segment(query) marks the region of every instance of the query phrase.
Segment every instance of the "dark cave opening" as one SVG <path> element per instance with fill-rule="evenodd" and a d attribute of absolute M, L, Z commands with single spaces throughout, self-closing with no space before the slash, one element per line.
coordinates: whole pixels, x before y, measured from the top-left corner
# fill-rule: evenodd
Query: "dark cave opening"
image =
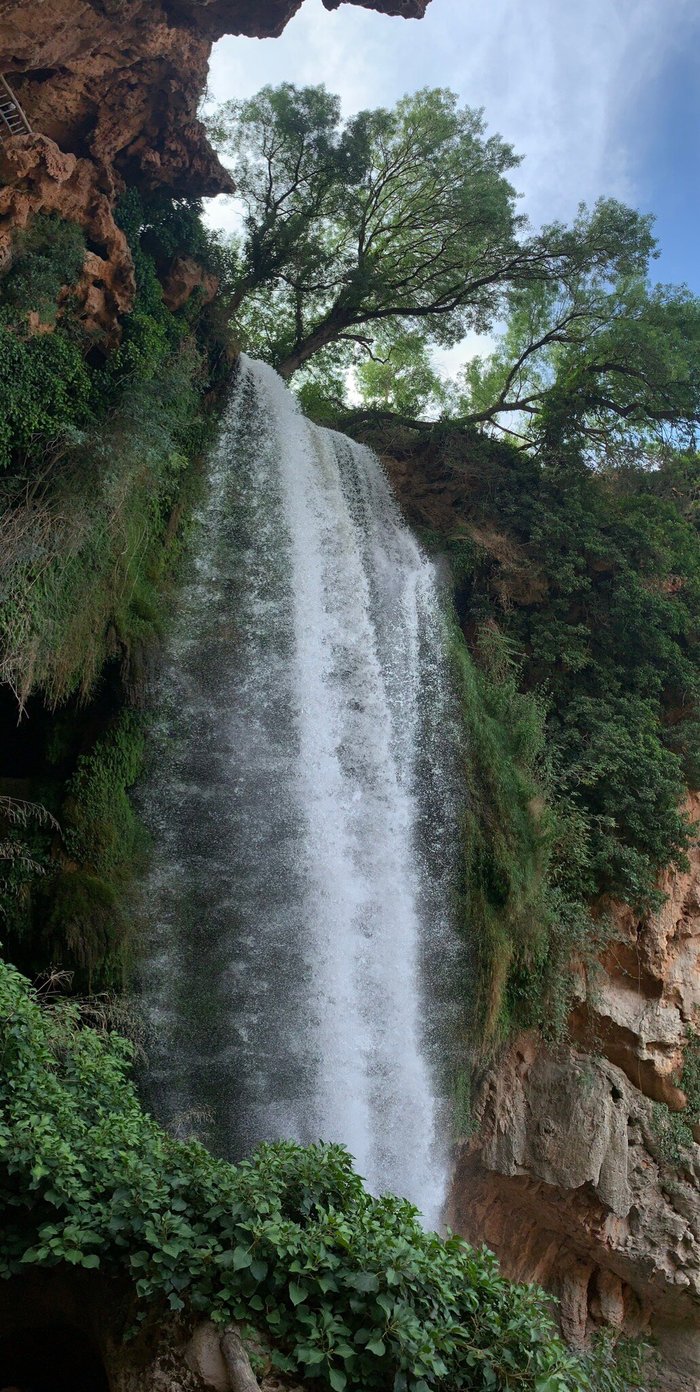
<path fill-rule="evenodd" d="M 93 1342 L 82 1330 L 67 1324 L 48 1324 L 39 1326 L 29 1326 L 0 1338 L 0 1392 L 109 1392 L 109 1382 L 99 1353 Z"/>

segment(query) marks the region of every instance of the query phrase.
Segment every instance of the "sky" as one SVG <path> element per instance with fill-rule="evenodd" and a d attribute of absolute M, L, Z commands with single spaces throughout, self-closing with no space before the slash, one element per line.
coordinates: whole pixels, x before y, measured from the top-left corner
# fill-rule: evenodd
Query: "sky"
<path fill-rule="evenodd" d="M 270 41 L 224 37 L 213 50 L 208 89 L 214 101 L 250 96 L 265 84 L 291 81 L 299 85 L 323 83 L 341 97 L 346 116 L 365 107 L 390 106 L 403 94 L 427 86 L 449 86 L 470 106 L 483 107 L 489 130 L 509 141 L 524 160 L 510 178 L 522 195 L 521 208 L 535 225 L 558 218 L 571 219 L 579 202 L 611 195 L 655 215 L 661 254 L 653 269 L 654 280 L 684 282 L 700 294 L 700 0 L 433 0 L 423 21 L 406 21 L 347 5 L 329 14 L 318 0 L 306 0 L 281 37 Z M 219 198 L 210 202 L 209 221 L 225 227 L 234 225 L 234 207 Z"/>

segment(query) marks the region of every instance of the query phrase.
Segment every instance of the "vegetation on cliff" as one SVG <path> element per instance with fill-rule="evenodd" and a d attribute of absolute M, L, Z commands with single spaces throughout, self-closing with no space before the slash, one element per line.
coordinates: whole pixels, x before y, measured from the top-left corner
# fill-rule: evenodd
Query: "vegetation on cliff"
<path fill-rule="evenodd" d="M 0 1203 L 5 1214 L 0 1249 L 0 1275 L 9 1276 L 36 1266 L 68 1265 L 128 1277 L 138 1309 L 160 1304 L 164 1310 L 206 1313 L 222 1323 L 233 1319 L 264 1334 L 276 1366 L 322 1388 L 423 1392 L 439 1388 L 555 1392 L 620 1392 L 644 1385 L 638 1356 L 629 1351 L 624 1372 L 616 1371 L 606 1342 L 585 1358 L 569 1352 L 557 1334 L 542 1291 L 506 1282 L 490 1253 L 474 1251 L 456 1237 L 445 1241 L 421 1229 L 414 1209 L 402 1199 L 369 1197 L 341 1146 L 263 1145 L 251 1160 L 236 1167 L 215 1159 L 200 1144 L 174 1142 L 142 1111 L 128 1075 L 131 1047 L 116 1035 L 102 1035 L 81 1023 L 77 1006 L 44 1004 L 14 968 L 0 965 Z"/>
<path fill-rule="evenodd" d="M 195 204 L 128 191 L 117 214 L 134 254 L 138 297 L 113 350 L 87 333 L 74 292 L 86 249 L 81 231 L 55 217 L 37 217 L 15 242 L 13 266 L 0 283 L 0 481 L 3 529 L 0 717 L 14 741 L 0 784 L 3 941 L 16 963 L 33 976 L 58 961 L 79 993 L 120 986 L 128 959 L 129 881 L 142 839 L 127 793 L 139 773 L 144 721 L 139 706 L 197 484 L 196 463 L 209 435 L 205 405 L 223 377 L 228 315 L 251 347 L 289 374 L 300 367 L 303 394 L 319 413 L 447 478 L 453 501 L 419 517 L 428 542 L 451 559 L 458 619 L 453 656 L 464 709 L 466 801 L 461 899 L 480 978 L 477 1029 L 490 1041 L 525 1023 L 555 1035 L 564 1027 L 570 996 L 569 960 L 595 952 L 611 895 L 644 911 L 655 904 L 658 869 L 682 859 L 690 830 L 679 809 L 685 787 L 699 784 L 697 459 L 691 451 L 698 414 L 697 303 L 684 292 L 651 288 L 644 279 L 653 244 L 648 220 L 612 202 L 534 235 L 515 214 L 511 150 L 444 92 L 426 93 L 340 127 L 338 103 L 324 91 L 286 87 L 225 111 L 219 131 L 233 146 L 248 217 L 243 242 L 223 250 L 205 235 Z M 540 1293 L 505 1283 L 490 1257 L 422 1233 L 407 1203 L 369 1199 L 339 1148 L 267 1147 L 238 1170 L 165 1136 L 138 1107 L 123 1041 L 93 1033 L 74 1007 L 44 1007 L 14 968 L 0 967 L 4 1110 L 0 1125 L 4 1273 L 61 1262 L 128 1276 L 139 1301 L 249 1322 L 271 1339 L 278 1366 L 325 1387 L 514 1388 L 559 1392 L 641 1386 L 636 1355 L 618 1372 L 610 1346 L 578 1360 L 557 1340 Z M 490 359 L 470 364 L 455 385 L 438 381 L 427 350 L 502 317 L 509 322 Z M 185 253 L 221 277 L 221 296 L 210 310 L 197 290 L 175 309 L 166 307 L 162 285 L 174 257 Z M 369 409 L 352 413 L 343 399 L 350 364 Z M 695 1046 L 685 1079 L 696 1116 Z M 15 737 L 18 704 L 31 724 Z"/>
<path fill-rule="evenodd" d="M 132 189 L 117 210 L 132 247 L 138 288 L 133 312 L 123 318 L 120 343 L 111 350 L 85 328 L 75 290 L 86 252 L 82 232 L 56 216 L 36 218 L 16 240 L 12 267 L 0 282 L 0 356 L 4 367 L 0 387 L 0 518 L 4 547 L 1 568 L 0 667 L 5 748 L 0 774 L 7 823 L 0 860 L 0 894 L 4 944 L 32 975 L 54 962 L 73 973 L 76 991 L 118 986 L 126 963 L 128 882 L 135 851 L 134 820 L 125 792 L 139 773 L 139 706 L 152 657 L 162 631 L 166 601 L 197 484 L 197 462 L 212 430 L 212 416 L 203 408 L 221 376 L 226 333 L 196 292 L 176 311 L 166 307 L 161 281 L 177 250 L 213 263 L 217 250 L 207 242 L 196 208 L 155 197 L 146 205 Z M 37 802 L 45 813 L 20 826 L 11 809 Z"/>

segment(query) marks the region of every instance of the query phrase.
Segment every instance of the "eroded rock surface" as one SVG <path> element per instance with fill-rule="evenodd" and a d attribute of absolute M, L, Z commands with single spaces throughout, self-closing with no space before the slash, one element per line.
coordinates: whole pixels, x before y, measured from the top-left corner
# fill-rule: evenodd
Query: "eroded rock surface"
<path fill-rule="evenodd" d="M 594 1326 L 605 1323 L 634 1334 L 649 1331 L 658 1339 L 664 1361 L 664 1392 L 696 1392 L 700 1385 L 700 1145 L 692 1143 L 671 1161 L 658 1130 L 666 1109 L 681 1111 L 687 1100 L 679 1084 L 689 1029 L 700 1023 L 700 849 L 691 850 L 689 870 L 665 877 L 667 899 L 659 913 L 639 922 L 628 910 L 615 911 L 615 931 L 598 976 L 583 987 L 571 1021 L 573 1045 L 556 1051 L 530 1035 L 519 1037 L 482 1078 L 474 1113 L 474 1132 L 459 1147 L 449 1205 L 448 1223 L 474 1243 L 485 1241 L 498 1255 L 507 1276 L 539 1282 L 559 1296 L 563 1331 L 573 1343 L 582 1343 Z M 694 819 L 699 813 L 697 796 L 688 805 Z"/>
<path fill-rule="evenodd" d="M 87 266 L 82 292 L 88 324 L 109 345 L 116 337 L 117 315 L 133 303 L 134 285 L 130 255 L 112 214 L 125 180 L 145 189 L 164 187 L 176 194 L 197 197 L 232 191 L 232 179 L 208 143 L 197 109 L 204 89 L 212 43 L 226 33 L 264 38 L 279 35 L 303 0 L 102 0 L 52 0 L 52 4 L 0 0 L 0 67 L 20 101 L 35 135 L 10 137 L 0 148 L 0 273 L 9 263 L 12 234 L 35 212 L 57 212 L 80 223 L 87 235 L 91 252 L 104 264 Z M 355 3 L 402 17 L 421 17 L 430 0 L 323 0 L 329 10 L 341 3 Z"/>

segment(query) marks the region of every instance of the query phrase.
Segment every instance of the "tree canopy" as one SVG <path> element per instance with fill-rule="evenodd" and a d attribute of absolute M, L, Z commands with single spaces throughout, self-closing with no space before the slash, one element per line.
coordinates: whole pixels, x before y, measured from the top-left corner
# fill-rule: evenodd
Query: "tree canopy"
<path fill-rule="evenodd" d="M 654 245 L 649 219 L 612 200 L 602 200 L 569 228 L 557 222 L 535 232 L 516 210 L 517 198 L 508 176 L 519 162 L 510 145 L 486 131 L 481 111 L 459 106 L 456 95 L 445 89 L 424 90 L 401 99 L 393 109 L 366 110 L 343 124 L 338 100 L 322 87 L 301 89 L 287 83 L 278 88 L 266 87 L 251 100 L 224 104 L 212 124 L 212 136 L 231 160 L 244 220 L 240 283 L 232 304 L 243 339 L 288 377 L 329 345 L 343 346 L 348 363 L 373 352 L 384 329 L 403 334 L 419 331 L 427 342 L 456 345 L 469 330 L 485 331 L 505 315 L 509 295 L 555 284 L 569 286 L 586 276 L 602 280 L 643 274 Z"/>
<path fill-rule="evenodd" d="M 617 464 L 663 442 L 693 449 L 700 417 L 700 301 L 683 287 L 649 286 L 642 276 L 621 277 L 611 284 L 597 273 L 519 287 L 510 294 L 508 325 L 492 356 L 474 359 L 464 368 L 454 408 L 459 416 L 527 443 L 558 449 L 576 442 L 596 459 L 613 458 Z"/>

